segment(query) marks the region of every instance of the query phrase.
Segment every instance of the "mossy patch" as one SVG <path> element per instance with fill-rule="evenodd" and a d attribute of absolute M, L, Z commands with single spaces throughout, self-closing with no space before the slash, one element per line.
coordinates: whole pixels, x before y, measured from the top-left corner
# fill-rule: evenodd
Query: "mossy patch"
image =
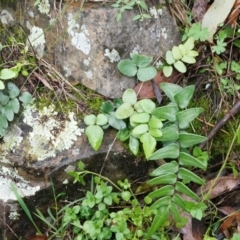
<path fill-rule="evenodd" d="M 192 122 L 192 132 L 201 135 L 207 136 L 214 127 L 228 112 L 227 110 L 225 111 L 223 106 L 220 108 L 214 108 L 215 105 L 212 97 L 206 94 L 203 95 L 203 91 L 196 93 L 194 98 L 188 107 L 201 107 L 205 110 L 197 119 Z M 220 155 L 224 156 L 227 152 L 234 136 L 237 128 L 240 123 L 240 113 L 238 115 L 231 119 L 220 129 L 207 146 L 211 160 Z M 234 144 L 233 147 L 232 152 L 240 151 L 240 144 Z M 231 106 L 228 107 L 231 108 Z"/>

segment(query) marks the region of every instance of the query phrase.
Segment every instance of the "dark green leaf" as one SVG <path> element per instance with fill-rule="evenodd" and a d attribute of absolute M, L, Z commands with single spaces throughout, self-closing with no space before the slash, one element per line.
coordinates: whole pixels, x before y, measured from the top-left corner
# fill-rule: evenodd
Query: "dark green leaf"
<path fill-rule="evenodd" d="M 172 198 L 172 200 L 176 205 L 180 207 L 184 210 L 185 210 L 185 204 L 186 204 L 182 197 L 180 195 L 176 194 L 174 194 Z"/>
<path fill-rule="evenodd" d="M 206 163 L 201 161 L 187 153 L 183 152 L 180 152 L 179 159 L 180 166 L 181 165 L 186 166 L 190 166 L 200 168 L 204 170 L 206 169 Z"/>
<path fill-rule="evenodd" d="M 132 136 L 130 136 L 129 145 L 129 147 L 131 151 L 134 155 L 137 155 L 139 150 L 139 140 Z"/>
<path fill-rule="evenodd" d="M 185 180 L 189 181 L 189 182 L 191 181 L 199 184 L 202 185 L 206 182 L 201 178 L 189 170 L 184 168 L 179 168 L 178 175 L 179 178 Z"/>
<path fill-rule="evenodd" d="M 176 124 L 172 124 L 172 125 L 165 127 L 161 129 L 162 133 L 162 136 L 160 138 L 156 138 L 157 141 L 173 141 L 178 139 L 179 137 L 179 133 L 178 128 Z"/>
<path fill-rule="evenodd" d="M 168 105 L 166 106 L 160 107 L 155 109 L 152 113 L 152 115 L 160 119 L 166 119 L 173 122 L 176 121 L 176 115 L 178 111 L 178 109 L 177 105 Z"/>
<path fill-rule="evenodd" d="M 150 66 L 143 68 L 139 68 L 137 72 L 137 76 L 138 80 L 144 82 L 152 79 L 157 75 L 157 71 L 155 67 L 151 66 Z"/>
<path fill-rule="evenodd" d="M 115 107 L 113 103 L 109 101 L 105 101 L 107 102 L 103 102 L 101 106 L 100 110 L 105 113 L 109 113 L 114 111 Z"/>
<path fill-rule="evenodd" d="M 165 174 L 172 173 L 176 173 L 178 170 L 179 166 L 177 162 L 176 161 L 172 161 L 168 163 L 166 163 L 160 166 L 154 170 L 150 173 L 150 176 L 154 177 L 155 176 L 159 176 Z"/>
<path fill-rule="evenodd" d="M 130 136 L 130 131 L 129 130 L 125 128 L 126 129 L 119 130 L 116 136 L 119 140 L 123 142 L 127 140 Z"/>
<path fill-rule="evenodd" d="M 181 108 L 185 108 L 187 107 L 189 103 L 192 98 L 195 88 L 194 85 L 190 85 L 184 88 L 175 95 L 174 98 L 176 102 L 179 106 Z"/>
<path fill-rule="evenodd" d="M 172 102 L 175 102 L 174 96 L 180 91 L 183 89 L 183 88 L 176 84 L 164 82 L 162 83 L 160 83 L 160 90 L 161 88 L 164 92 Z"/>
<path fill-rule="evenodd" d="M 177 120 L 179 124 L 179 127 L 182 129 L 184 129 L 188 127 L 190 122 L 194 120 L 199 114 L 203 112 L 203 108 L 189 108 L 191 109 L 184 110 L 177 113 L 176 116 Z"/>
<path fill-rule="evenodd" d="M 155 160 L 168 158 L 173 159 L 177 158 L 179 155 L 179 145 L 175 143 L 171 143 L 173 144 L 170 144 L 158 150 L 152 154 L 149 158 L 149 160 Z"/>
<path fill-rule="evenodd" d="M 131 60 L 130 59 L 126 59 L 121 61 L 118 63 L 118 68 L 121 73 L 129 77 L 132 77 L 136 75 L 137 73 L 137 67 L 135 63 Z"/>
<path fill-rule="evenodd" d="M 174 191 L 174 187 L 170 185 L 166 185 L 166 186 L 160 188 L 148 194 L 149 197 L 154 198 L 158 198 L 164 196 L 169 196 L 173 195 Z"/>
<path fill-rule="evenodd" d="M 166 184 L 175 184 L 177 178 L 176 174 L 170 173 L 166 174 L 165 174 L 154 178 L 148 181 L 147 180 L 147 184 L 151 185 Z"/>
<path fill-rule="evenodd" d="M 164 225 L 167 220 L 169 216 L 169 213 L 167 208 L 166 207 L 162 207 L 157 210 L 157 214 L 156 214 L 150 227 L 147 231 L 147 235 L 146 235 L 145 239 L 150 239 L 153 234 L 157 231 Z"/>
<path fill-rule="evenodd" d="M 196 195 L 198 194 L 196 194 L 191 190 L 184 184 L 183 183 L 178 181 L 177 183 L 176 181 L 175 189 L 180 192 L 185 194 L 190 197 L 196 200 L 197 200 L 200 198 Z"/>
<path fill-rule="evenodd" d="M 182 148 L 186 148 L 191 147 L 206 140 L 207 140 L 207 138 L 203 136 L 198 135 L 189 133 L 184 133 L 186 132 L 179 134 L 179 138 L 180 144 Z"/>
<path fill-rule="evenodd" d="M 97 125 L 91 125 L 86 128 L 85 132 L 86 136 L 87 134 L 88 140 L 94 150 L 97 151 L 101 145 L 104 133 L 101 127 Z"/>
<path fill-rule="evenodd" d="M 171 202 L 171 198 L 170 196 L 167 196 L 163 197 L 154 202 L 151 206 L 151 209 L 157 209 L 163 207 L 167 209 L 167 208 Z"/>

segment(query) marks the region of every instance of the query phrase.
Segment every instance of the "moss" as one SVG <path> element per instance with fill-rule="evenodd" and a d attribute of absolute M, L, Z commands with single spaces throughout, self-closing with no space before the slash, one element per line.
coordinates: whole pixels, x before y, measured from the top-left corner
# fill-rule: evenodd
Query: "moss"
<path fill-rule="evenodd" d="M 226 115 L 227 111 L 225 111 L 222 107 L 216 115 L 213 108 L 214 104 L 212 99 L 210 96 L 204 95 L 202 91 L 196 94 L 194 98 L 189 105 L 189 107 L 201 107 L 205 110 L 197 119 L 192 122 L 192 132 L 200 135 L 207 136 L 216 124 Z M 228 121 L 221 130 L 220 129 L 210 142 L 207 147 L 212 160 L 217 156 L 222 155 L 226 155 L 235 133 L 237 128 L 240 123 L 240 115 L 233 118 Z M 232 151 L 240 151 L 240 145 L 234 144 Z"/>

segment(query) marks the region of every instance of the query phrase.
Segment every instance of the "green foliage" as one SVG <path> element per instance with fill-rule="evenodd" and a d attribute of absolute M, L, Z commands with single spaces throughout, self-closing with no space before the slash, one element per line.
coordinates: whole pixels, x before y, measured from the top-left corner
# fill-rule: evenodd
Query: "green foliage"
<path fill-rule="evenodd" d="M 225 47 L 227 46 L 227 42 L 226 44 L 223 39 L 218 39 L 217 41 L 217 45 L 213 46 L 212 45 L 212 50 L 213 54 L 214 52 L 219 55 L 220 54 L 226 51 L 226 48 Z"/>
<path fill-rule="evenodd" d="M 126 10 L 131 10 L 136 6 L 138 7 L 139 13 L 140 14 L 135 15 L 132 20 L 135 21 L 137 20 L 142 21 L 145 19 L 148 19 L 152 17 L 148 14 L 148 8 L 144 0 L 133 0 L 129 1 L 125 0 L 117 0 L 116 3 L 113 4 L 112 7 L 117 8 L 119 9 L 116 16 L 116 20 L 119 21 L 120 21 L 122 17 L 122 13 Z"/>
<path fill-rule="evenodd" d="M 150 80 L 156 76 L 157 72 L 156 68 L 150 65 L 153 59 L 151 58 L 153 57 L 148 57 L 146 56 L 133 53 L 130 54 L 131 59 L 125 59 L 119 62 L 118 64 L 118 68 L 121 73 L 129 77 L 135 77 L 133 76 L 137 75 L 138 80 L 144 82 Z"/>
<path fill-rule="evenodd" d="M 14 83 L 10 82 L 8 82 L 5 89 L 4 90 L 0 90 L 0 135 L 1 137 L 5 135 L 6 129 L 8 128 L 9 124 L 8 122 L 12 122 L 14 119 L 15 114 L 19 113 L 20 107 L 20 103 L 23 107 L 32 102 L 32 97 L 30 93 L 26 92 L 24 92 L 20 94 L 20 90 Z"/>
<path fill-rule="evenodd" d="M 207 38 L 209 34 L 209 32 L 207 28 L 202 28 L 201 23 L 193 23 L 190 28 L 186 28 L 185 31 L 184 36 L 183 34 L 182 40 L 184 41 L 188 38 L 193 37 L 195 41 L 196 40 L 199 40 L 203 42 L 206 40 L 207 40 Z"/>
<path fill-rule="evenodd" d="M 104 134 L 103 129 L 102 131 L 102 126 L 106 125 L 108 122 L 108 118 L 103 114 L 99 114 L 96 116 L 92 114 L 90 115 L 85 116 L 84 121 L 87 126 L 88 124 L 88 126 L 85 131 L 86 134 L 88 138 L 88 140 L 94 150 L 97 151 L 101 145 Z"/>
<path fill-rule="evenodd" d="M 171 100 L 170 106 L 172 110 L 168 111 L 163 107 L 156 108 L 153 112 L 153 116 L 160 116 L 166 119 L 164 122 L 164 126 L 175 125 L 175 130 L 178 134 L 173 135 L 173 139 L 157 139 L 163 143 L 163 147 L 152 154 L 148 160 L 168 159 L 167 162 L 151 172 L 150 175 L 153 178 L 148 181 L 148 185 L 157 186 L 165 185 L 160 187 L 147 195 L 153 199 L 152 209 L 156 209 L 161 212 L 161 216 L 156 215 L 154 221 L 149 229 L 149 233 L 153 234 L 156 229 L 163 226 L 165 221 L 169 218 L 173 219 L 177 227 L 185 225 L 187 220 L 181 215 L 181 211 L 189 212 L 194 218 L 201 219 L 206 208 L 205 204 L 200 202 L 199 196 L 190 189 L 186 184 L 192 182 L 202 185 L 206 182 L 190 170 L 191 167 L 199 168 L 205 170 L 207 166 L 208 157 L 206 153 L 201 151 L 202 150 L 195 146 L 192 155 L 188 148 L 193 146 L 206 140 L 206 138 L 202 136 L 186 132 L 186 129 L 191 121 L 192 121 L 202 112 L 202 108 L 191 108 L 184 110 L 189 103 L 193 95 L 194 87 L 190 86 L 183 88 L 170 83 L 161 83 L 160 87 Z M 193 201 L 187 201 L 183 198 L 184 194 Z M 168 160 L 173 158 L 172 162 Z"/>
<path fill-rule="evenodd" d="M 198 52 L 193 50 L 194 46 L 194 39 L 193 37 L 189 37 L 185 43 L 178 46 L 174 46 L 171 50 L 167 50 L 165 60 L 166 58 L 166 64 L 164 64 L 163 68 L 163 72 L 166 77 L 168 77 L 172 74 L 173 70 L 173 65 L 179 72 L 184 73 L 188 70 L 187 69 L 184 63 L 192 64 L 196 62 L 196 61 L 195 57 L 198 56 Z"/>

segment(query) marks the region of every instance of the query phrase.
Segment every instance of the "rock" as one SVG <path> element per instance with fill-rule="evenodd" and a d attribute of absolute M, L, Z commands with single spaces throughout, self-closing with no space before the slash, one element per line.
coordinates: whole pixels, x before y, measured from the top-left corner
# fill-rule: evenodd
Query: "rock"
<path fill-rule="evenodd" d="M 134 51 L 146 55 L 153 56 L 155 60 L 157 57 L 164 56 L 165 52 L 173 46 L 179 44 L 180 40 L 180 36 L 175 21 L 169 13 L 164 3 L 161 3 L 162 9 L 157 12 L 156 7 L 160 3 L 156 0 L 148 0 L 147 4 L 153 16 L 151 19 L 142 21 L 132 21 L 132 18 L 138 13 L 138 9 L 123 11 L 122 18 L 118 23 L 116 20 L 117 9 L 111 7 L 111 4 L 93 3 L 86 3 L 81 11 L 81 1 L 69 4 L 65 9 L 62 5 L 62 14 L 50 28 L 48 23 L 54 21 L 56 12 L 52 3 L 48 15 L 40 13 L 37 7 L 33 7 L 34 0 L 26 2 L 27 6 L 23 5 L 24 1 L 19 1 L 15 4 L 21 5 L 15 9 L 21 8 L 26 10 L 23 16 L 12 9 L 6 8 L 13 16 L 15 20 L 19 19 L 25 28 L 27 27 L 31 33 L 34 26 L 47 30 L 44 31 L 46 42 L 46 47 L 43 42 L 37 49 L 38 55 L 43 56 L 51 64 L 55 64 L 69 81 L 74 84 L 81 83 L 105 96 L 112 98 L 120 97 L 125 89 L 134 87 L 137 83 L 135 78 L 128 78 L 120 74 L 117 68 L 117 64 L 120 59 L 129 58 L 129 54 Z M 43 54 L 44 45 L 47 51 Z M 38 37 L 42 36 L 39 29 Z"/>
<path fill-rule="evenodd" d="M 96 152 L 93 151 L 72 113 L 65 116 L 55 112 L 52 105 L 39 111 L 33 106 L 26 109 L 23 113 L 23 119 L 17 125 L 13 125 L 9 130 L 0 146 L 0 212 L 0 239 L 14 240 L 16 238 L 12 232 L 26 239 L 35 234 L 35 230 L 23 211 L 17 203 L 16 198 L 11 188 L 11 184 L 17 187 L 19 192 L 25 199 L 27 205 L 31 212 L 36 212 L 36 206 L 46 215 L 47 207 L 52 206 L 54 198 L 51 185 L 53 184 L 56 194 L 65 192 L 66 194 L 63 200 L 71 201 L 83 197 L 86 188 L 79 184 L 73 184 L 73 178 L 66 173 L 69 171 L 77 171 L 79 159 L 84 162 L 87 170 L 102 174 L 115 182 L 119 179 L 123 179 L 127 178 L 133 180 L 144 177 L 148 175 L 149 163 L 133 156 L 127 152 L 120 142 L 115 140 L 115 131 L 106 131 L 102 147 Z M 36 218 L 37 227 L 41 227 L 43 223 Z M 11 228 L 10 232 L 7 226 Z"/>

